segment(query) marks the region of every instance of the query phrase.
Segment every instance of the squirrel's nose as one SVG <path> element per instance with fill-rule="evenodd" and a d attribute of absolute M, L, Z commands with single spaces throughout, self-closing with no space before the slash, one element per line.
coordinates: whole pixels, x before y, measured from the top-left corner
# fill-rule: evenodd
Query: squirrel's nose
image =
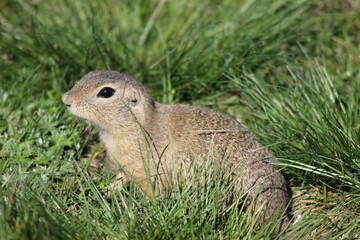
<path fill-rule="evenodd" d="M 71 105 L 70 100 L 69 102 L 68 95 L 69 95 L 68 92 L 66 93 L 62 96 L 62 100 L 64 104 L 68 107 L 72 106 Z"/>

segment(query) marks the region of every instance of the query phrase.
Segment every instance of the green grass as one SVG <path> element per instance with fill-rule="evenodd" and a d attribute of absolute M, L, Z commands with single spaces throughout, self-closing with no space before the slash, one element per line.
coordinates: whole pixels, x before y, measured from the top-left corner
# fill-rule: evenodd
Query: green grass
<path fill-rule="evenodd" d="M 227 192 L 220 186 L 204 187 L 179 185 L 171 192 L 158 199 L 146 200 L 132 184 L 126 189 L 112 193 L 106 199 L 104 190 L 112 179 L 99 171 L 93 177 L 88 174 L 88 162 L 102 152 L 95 130 L 71 116 L 61 102 L 61 95 L 86 73 L 94 69 L 110 69 L 126 72 L 143 82 L 155 100 L 166 103 L 185 103 L 211 107 L 233 115 L 256 134 L 262 143 L 270 147 L 279 160 L 290 181 L 294 196 L 293 212 L 298 221 L 287 229 L 284 235 L 295 239 L 356 239 L 360 237 L 360 45 L 359 36 L 360 6 L 357 0 L 342 1 L 332 0 L 318 1 L 262 0 L 178 1 L 117 1 L 113 0 L 93 1 L 0 1 L 0 239 L 245 239 L 275 239 L 271 224 L 260 230 L 255 230 L 256 217 L 247 212 L 240 214 L 233 205 L 224 210 L 219 203 Z M 209 182 L 216 180 L 216 175 L 211 175 Z"/>

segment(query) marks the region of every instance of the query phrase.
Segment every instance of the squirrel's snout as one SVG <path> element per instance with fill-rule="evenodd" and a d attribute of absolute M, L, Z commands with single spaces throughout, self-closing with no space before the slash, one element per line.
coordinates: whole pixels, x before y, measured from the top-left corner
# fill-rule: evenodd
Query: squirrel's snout
<path fill-rule="evenodd" d="M 69 96 L 68 92 L 64 94 L 62 98 L 63 103 L 68 107 L 72 106 L 71 105 L 71 102 L 69 101 L 68 94 Z"/>

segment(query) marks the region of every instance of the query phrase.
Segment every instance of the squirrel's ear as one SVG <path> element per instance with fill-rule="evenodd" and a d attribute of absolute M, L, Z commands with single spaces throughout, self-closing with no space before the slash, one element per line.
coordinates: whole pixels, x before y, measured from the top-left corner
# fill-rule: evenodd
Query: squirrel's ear
<path fill-rule="evenodd" d="M 141 99 L 141 96 L 138 90 L 134 89 L 131 89 L 129 93 L 130 93 L 129 98 L 130 96 L 129 101 L 130 105 L 134 107 L 137 106 Z"/>

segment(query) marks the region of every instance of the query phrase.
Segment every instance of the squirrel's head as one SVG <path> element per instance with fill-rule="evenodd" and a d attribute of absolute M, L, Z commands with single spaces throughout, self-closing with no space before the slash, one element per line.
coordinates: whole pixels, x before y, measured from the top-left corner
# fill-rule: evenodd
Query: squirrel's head
<path fill-rule="evenodd" d="M 135 122 L 144 125 L 147 117 L 149 117 L 154 109 L 154 103 L 149 96 L 141 83 L 125 74 L 113 71 L 93 71 L 84 76 L 80 81 L 78 81 L 72 89 L 63 95 L 62 100 L 72 113 L 76 116 L 87 120 L 105 130 L 110 131 L 117 127 L 126 126 Z"/>

